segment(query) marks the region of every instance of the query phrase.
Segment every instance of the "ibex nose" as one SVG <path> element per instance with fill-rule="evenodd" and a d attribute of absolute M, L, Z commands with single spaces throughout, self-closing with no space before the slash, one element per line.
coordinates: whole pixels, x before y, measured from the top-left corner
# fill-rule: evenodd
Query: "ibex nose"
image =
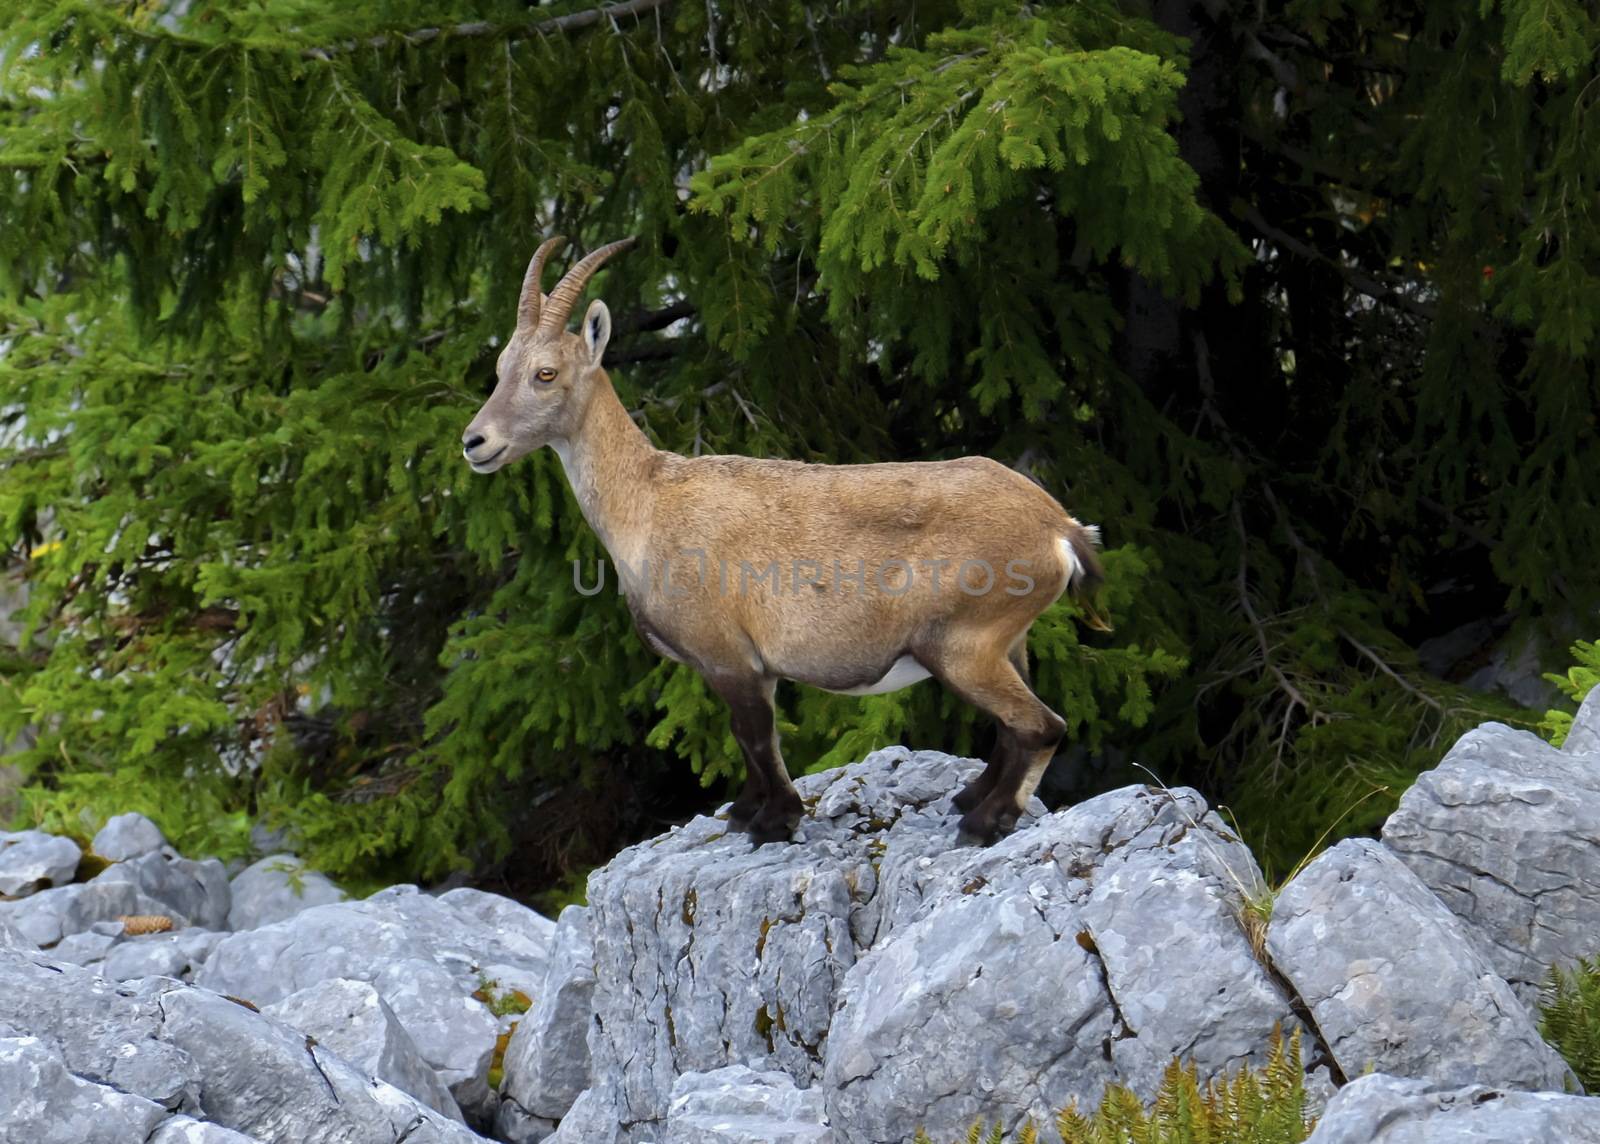
<path fill-rule="evenodd" d="M 463 442 L 464 450 L 468 452 L 474 451 L 485 442 L 485 437 L 480 433 L 473 432 L 470 429 L 463 434 Z"/>

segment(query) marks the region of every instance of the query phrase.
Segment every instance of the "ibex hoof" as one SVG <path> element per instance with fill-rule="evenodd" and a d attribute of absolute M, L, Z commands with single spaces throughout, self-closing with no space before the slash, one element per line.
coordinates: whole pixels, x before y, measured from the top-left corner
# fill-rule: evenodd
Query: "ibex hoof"
<path fill-rule="evenodd" d="M 965 814 L 973 810 L 981 804 L 988 791 L 979 787 L 978 783 L 974 782 L 965 787 L 954 796 L 952 800 L 953 808 Z"/>
<path fill-rule="evenodd" d="M 1009 811 L 996 813 L 991 809 L 978 808 L 964 815 L 960 821 L 958 831 L 958 844 L 988 847 L 1013 832 L 1017 821 L 1017 814 Z"/>
<path fill-rule="evenodd" d="M 770 842 L 782 842 L 791 841 L 802 816 L 803 808 L 797 802 L 792 808 L 779 804 L 769 803 L 756 814 L 746 829 L 755 847 Z"/>

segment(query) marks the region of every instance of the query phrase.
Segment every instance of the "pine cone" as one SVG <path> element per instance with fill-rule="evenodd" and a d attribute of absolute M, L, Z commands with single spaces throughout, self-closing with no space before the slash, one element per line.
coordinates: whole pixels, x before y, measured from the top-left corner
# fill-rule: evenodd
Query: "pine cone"
<path fill-rule="evenodd" d="M 173 918 L 165 915 L 124 915 L 116 919 L 122 923 L 125 936 L 132 936 L 168 932 L 174 928 Z"/>

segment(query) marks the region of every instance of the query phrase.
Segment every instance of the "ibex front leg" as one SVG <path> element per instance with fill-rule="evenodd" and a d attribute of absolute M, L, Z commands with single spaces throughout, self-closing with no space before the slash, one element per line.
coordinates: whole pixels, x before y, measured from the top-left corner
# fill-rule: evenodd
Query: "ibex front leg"
<path fill-rule="evenodd" d="M 773 702 L 776 680 L 754 677 L 708 678 L 710 685 L 730 706 L 732 729 L 747 762 L 746 786 L 733 805 L 730 816 L 730 827 L 747 831 L 755 844 L 790 839 L 803 813 L 803 804 L 785 768 L 778 746 Z"/>

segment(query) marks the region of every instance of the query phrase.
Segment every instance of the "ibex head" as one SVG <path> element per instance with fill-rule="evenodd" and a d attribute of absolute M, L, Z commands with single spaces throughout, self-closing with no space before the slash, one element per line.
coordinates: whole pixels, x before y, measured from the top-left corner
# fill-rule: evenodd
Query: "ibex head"
<path fill-rule="evenodd" d="M 521 292 L 516 329 L 497 360 L 497 387 L 463 433 L 463 454 L 475 473 L 491 473 L 554 440 L 570 436 L 581 422 L 612 329 L 607 305 L 597 299 L 588 306 L 579 335 L 567 331 L 566 325 L 572 309 L 588 281 L 604 261 L 634 244 L 631 238 L 599 247 L 574 264 L 548 295 L 542 294 L 540 280 L 547 257 L 567 241 L 559 235 L 540 244 L 528 267 Z"/>

